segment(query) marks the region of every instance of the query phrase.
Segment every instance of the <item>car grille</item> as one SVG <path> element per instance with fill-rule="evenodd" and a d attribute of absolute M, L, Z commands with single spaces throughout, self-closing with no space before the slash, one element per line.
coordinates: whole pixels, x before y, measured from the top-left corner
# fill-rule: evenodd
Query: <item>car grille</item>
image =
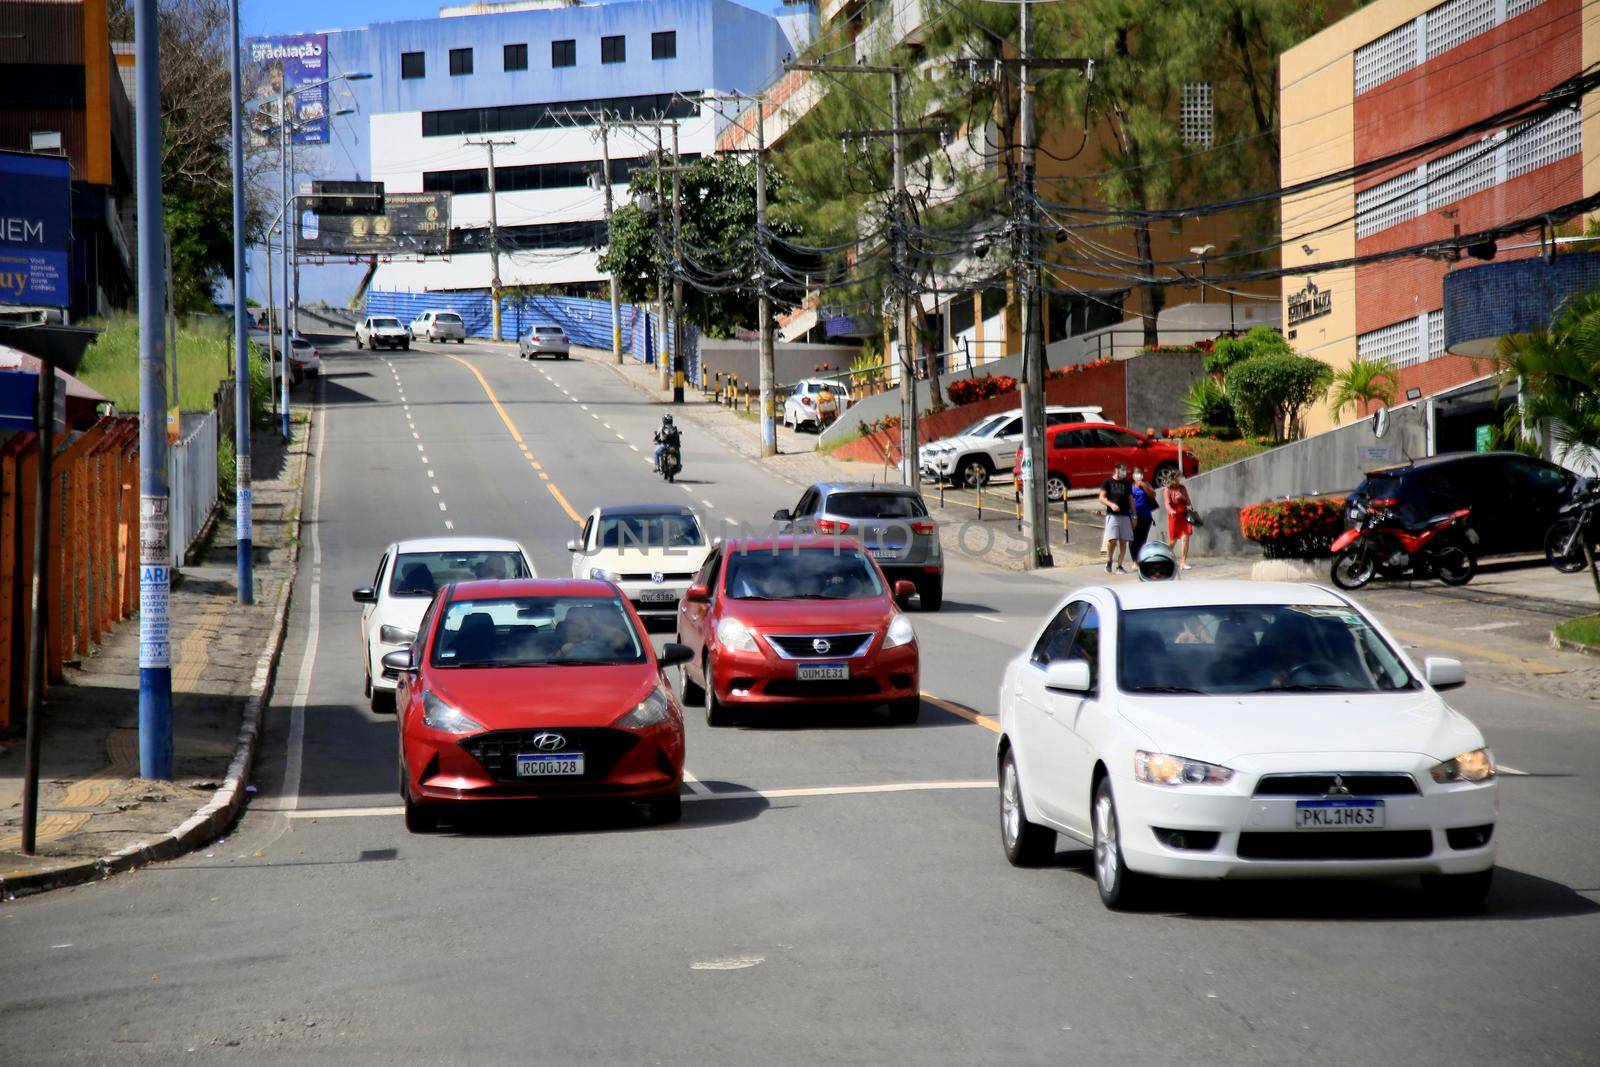
<path fill-rule="evenodd" d="M 623 573 L 619 576 L 621 581 L 636 582 L 650 582 L 655 581 L 655 572 L 641 572 L 637 573 Z M 661 580 L 669 582 L 674 581 L 690 581 L 693 577 L 695 572 L 662 572 Z"/>
<path fill-rule="evenodd" d="M 1244 859 L 1304 861 L 1405 859 L 1426 857 L 1432 853 L 1432 833 L 1426 830 L 1384 831 L 1315 831 L 1301 830 L 1285 832 L 1244 832 L 1239 835 L 1238 856 Z"/>
<path fill-rule="evenodd" d="M 821 659 L 857 656 L 871 639 L 872 633 L 854 633 L 850 634 L 786 635 L 763 634 L 780 654 L 790 658 Z M 828 642 L 827 651 L 819 651 L 811 644 L 818 639 Z"/>
<path fill-rule="evenodd" d="M 819 680 L 775 679 L 765 683 L 764 692 L 770 696 L 805 698 L 816 698 L 871 695 L 881 691 L 877 680 L 870 678 L 853 678 L 841 680 Z"/>
<path fill-rule="evenodd" d="M 1307 774 L 1275 774 L 1263 776 L 1255 786 L 1254 796 L 1319 796 L 1348 794 L 1361 797 L 1416 795 L 1420 792 L 1415 781 L 1409 774 L 1399 772 L 1327 772 Z M 1344 790 L 1334 790 L 1335 777 L 1341 781 Z"/>
<path fill-rule="evenodd" d="M 489 732 L 467 738 L 460 742 L 461 747 L 482 765 L 497 782 L 526 782 L 534 779 L 519 778 L 516 773 L 515 758 L 517 754 L 531 754 L 540 752 L 533 739 L 541 733 L 558 733 L 567 739 L 567 744 L 558 751 L 562 753 L 583 753 L 585 757 L 585 774 L 580 777 L 548 779 L 547 783 L 590 782 L 607 778 L 619 761 L 637 743 L 638 737 L 632 733 L 606 728 L 553 727 Z"/>

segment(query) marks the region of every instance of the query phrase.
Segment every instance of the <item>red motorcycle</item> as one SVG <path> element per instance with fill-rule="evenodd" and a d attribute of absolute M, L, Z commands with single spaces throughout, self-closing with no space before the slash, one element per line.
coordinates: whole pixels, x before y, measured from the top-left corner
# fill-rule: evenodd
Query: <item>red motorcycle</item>
<path fill-rule="evenodd" d="M 1355 504 L 1356 525 L 1342 533 L 1333 543 L 1332 581 L 1342 589 L 1359 589 L 1377 577 L 1396 579 L 1412 575 L 1437 578 L 1448 585 L 1464 585 L 1475 577 L 1477 533 L 1466 525 L 1471 509 L 1464 508 L 1435 516 L 1416 527 L 1406 527 L 1397 514 L 1398 500 L 1376 498 L 1365 505 Z"/>

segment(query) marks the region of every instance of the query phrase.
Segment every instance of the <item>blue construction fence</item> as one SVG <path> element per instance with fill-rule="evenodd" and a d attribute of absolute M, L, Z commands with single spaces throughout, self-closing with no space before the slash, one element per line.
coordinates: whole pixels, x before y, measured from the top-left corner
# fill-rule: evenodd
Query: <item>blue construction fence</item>
<path fill-rule="evenodd" d="M 608 351 L 611 345 L 611 311 L 609 301 L 574 297 L 533 295 L 501 298 L 502 334 L 508 339 L 520 337 L 534 324 L 560 325 L 574 344 Z M 371 291 L 367 292 L 365 314 L 391 314 L 408 323 L 427 310 L 450 310 L 461 315 L 469 337 L 488 338 L 492 333 L 491 297 L 487 291 L 451 292 Z M 623 348 L 637 361 L 653 365 L 660 336 L 660 317 L 637 304 L 622 304 L 619 312 Z M 699 381 L 699 330 L 692 326 L 685 327 L 686 370 L 690 383 Z"/>

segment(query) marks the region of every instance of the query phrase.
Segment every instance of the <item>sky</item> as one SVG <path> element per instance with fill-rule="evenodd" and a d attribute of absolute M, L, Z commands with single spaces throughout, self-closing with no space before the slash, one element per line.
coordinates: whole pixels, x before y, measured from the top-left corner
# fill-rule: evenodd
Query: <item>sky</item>
<path fill-rule="evenodd" d="M 245 36 L 279 35 L 358 27 L 373 22 L 435 17 L 445 0 L 339 0 L 331 3 L 327 0 L 241 0 L 241 14 Z M 782 5 L 780 0 L 734 0 L 744 6 L 767 12 Z"/>

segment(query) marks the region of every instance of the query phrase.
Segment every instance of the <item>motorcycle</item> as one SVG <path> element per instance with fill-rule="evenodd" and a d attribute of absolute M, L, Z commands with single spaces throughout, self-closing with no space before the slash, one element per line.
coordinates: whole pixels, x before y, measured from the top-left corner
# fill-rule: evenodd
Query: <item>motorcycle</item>
<path fill-rule="evenodd" d="M 1590 556 L 1600 556 L 1600 478 L 1579 479 L 1571 499 L 1559 508 L 1557 521 L 1550 527 L 1545 539 L 1545 554 L 1550 565 L 1561 573 L 1578 573 L 1589 565 L 1584 551 L 1587 543 Z"/>
<path fill-rule="evenodd" d="M 678 446 L 669 443 L 663 446 L 661 452 L 659 470 L 666 482 L 671 483 L 682 468 Z"/>
<path fill-rule="evenodd" d="M 1465 524 L 1471 508 L 1464 508 L 1433 517 L 1419 527 L 1407 529 L 1398 518 L 1396 499 L 1378 499 L 1356 507 L 1356 525 L 1340 534 L 1331 545 L 1334 555 L 1331 572 L 1332 581 L 1342 589 L 1360 589 L 1375 578 L 1398 579 L 1410 574 L 1437 578 L 1448 585 L 1463 585 L 1471 581 L 1477 570 L 1476 552 L 1477 533 Z"/>

